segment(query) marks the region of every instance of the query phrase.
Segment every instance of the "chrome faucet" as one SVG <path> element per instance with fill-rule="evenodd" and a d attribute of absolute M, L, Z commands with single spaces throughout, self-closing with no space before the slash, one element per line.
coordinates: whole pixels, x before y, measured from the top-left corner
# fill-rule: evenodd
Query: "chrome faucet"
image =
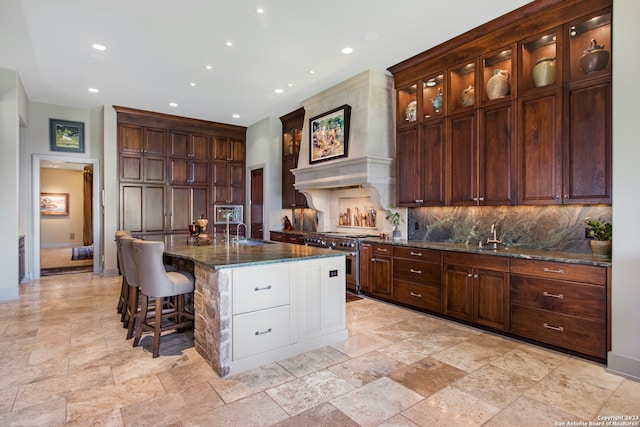
<path fill-rule="evenodd" d="M 243 226 L 245 230 L 245 234 L 247 231 L 247 225 L 242 222 L 237 225 L 236 236 L 236 242 L 239 242 L 240 240 L 240 233 L 239 235 L 240 230 L 240 226 Z"/>
<path fill-rule="evenodd" d="M 493 249 L 497 249 L 497 245 L 502 243 L 502 239 L 497 239 L 497 229 L 494 223 L 491 226 L 491 230 L 493 237 L 492 239 L 487 239 L 487 244 L 492 243 L 493 245 Z"/>

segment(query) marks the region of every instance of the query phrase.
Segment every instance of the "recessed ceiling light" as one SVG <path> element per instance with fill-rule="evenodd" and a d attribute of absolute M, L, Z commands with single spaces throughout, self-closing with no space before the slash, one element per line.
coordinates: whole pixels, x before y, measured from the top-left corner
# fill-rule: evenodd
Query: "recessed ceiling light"
<path fill-rule="evenodd" d="M 353 49 L 349 47 L 346 47 L 342 49 L 342 53 L 345 54 L 351 54 L 353 51 Z"/>
<path fill-rule="evenodd" d="M 174 102 L 170 102 L 169 105 L 169 106 L 173 107 L 177 107 L 178 105 L 178 104 Z"/>
<path fill-rule="evenodd" d="M 264 13 L 264 9 L 260 7 L 258 7 L 254 9 L 254 12 L 258 14 L 262 14 Z"/>
<path fill-rule="evenodd" d="M 99 91 L 98 89 L 90 87 L 89 89 L 88 87 L 88 91 L 94 93 L 98 93 Z"/>
<path fill-rule="evenodd" d="M 277 94 L 282 94 L 284 92 L 283 89 L 278 89 L 280 88 L 276 89 L 273 91 Z"/>
<path fill-rule="evenodd" d="M 193 87 L 197 86 L 196 85 L 196 83 L 194 82 L 190 82 L 190 86 Z"/>
<path fill-rule="evenodd" d="M 233 114 L 232 117 L 238 119 L 236 118 L 240 118 L 240 115 L 238 114 Z"/>
<path fill-rule="evenodd" d="M 293 84 L 292 83 L 288 83 L 287 86 L 289 87 L 293 87 Z"/>
<path fill-rule="evenodd" d="M 226 41 L 225 44 L 228 48 L 229 47 L 233 46 L 233 43 L 230 41 Z"/>
<path fill-rule="evenodd" d="M 206 65 L 206 67 L 204 67 L 208 70 L 211 70 L 212 68 L 212 66 L 210 65 Z"/>
<path fill-rule="evenodd" d="M 315 71 L 313 70 L 310 70 L 309 69 L 308 74 L 312 75 L 315 74 Z"/>
<path fill-rule="evenodd" d="M 101 51 L 105 51 L 107 49 L 106 46 L 96 43 L 95 43 L 91 46 L 95 49 Z"/>

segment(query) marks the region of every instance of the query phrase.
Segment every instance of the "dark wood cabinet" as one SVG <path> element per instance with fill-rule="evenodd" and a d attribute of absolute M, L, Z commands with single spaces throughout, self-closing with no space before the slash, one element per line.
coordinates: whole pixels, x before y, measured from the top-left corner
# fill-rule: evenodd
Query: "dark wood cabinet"
<path fill-rule="evenodd" d="M 393 300 L 399 303 L 437 313 L 442 313 L 442 272 L 441 251 L 400 247 L 394 247 L 393 268 Z"/>
<path fill-rule="evenodd" d="M 295 177 L 291 171 L 297 167 L 303 127 L 305 110 L 301 108 L 279 118 L 282 124 L 282 147 L 283 151 L 282 160 L 282 209 L 297 208 L 308 208 L 306 197 L 302 194 L 294 188 L 295 181 Z"/>
<path fill-rule="evenodd" d="M 392 300 L 393 296 L 393 272 L 392 263 L 393 247 L 390 245 L 372 244 L 364 250 L 371 253 L 369 256 L 365 255 L 361 260 L 361 267 L 364 262 L 364 268 L 365 274 L 361 269 L 361 291 L 388 300 Z M 362 256 L 362 244 L 360 256 Z"/>
<path fill-rule="evenodd" d="M 533 260 L 513 259 L 511 265 L 511 333 L 604 359 L 610 347 L 610 342 L 608 320 L 610 313 L 607 288 L 609 273 L 605 267 L 567 264 L 563 263 Z"/>
<path fill-rule="evenodd" d="M 397 185 L 397 205 L 405 207 L 440 206 L 445 205 L 445 191 L 446 133 L 444 120 L 427 122 L 423 125 L 398 130 L 396 155 L 397 179 L 403 185 Z"/>
<path fill-rule="evenodd" d="M 509 258 L 502 257 L 446 252 L 443 257 L 444 269 L 444 314 L 484 326 L 505 331 L 509 329 Z"/>
<path fill-rule="evenodd" d="M 120 197 L 120 228 L 143 234 L 188 233 L 188 225 L 201 216 L 212 218 L 212 205 L 216 202 L 226 204 L 244 204 L 245 182 L 245 128 L 236 126 L 178 117 L 121 107 L 114 107 L 118 114 L 118 138 Z"/>
<path fill-rule="evenodd" d="M 389 68 L 394 77 L 397 95 L 397 146 L 397 205 L 408 207 L 448 205 L 542 205 L 611 203 L 611 60 L 607 59 L 594 66 L 584 59 L 590 48 L 602 49 L 610 57 L 612 25 L 611 16 L 611 0 L 552 0 L 547 2 L 534 2 Z M 438 140 L 426 130 L 439 120 L 445 120 L 447 129 L 438 136 L 446 143 L 446 160 L 441 164 L 437 148 L 431 151 L 423 144 Z M 503 93 L 495 90 L 504 84 Z"/>
<path fill-rule="evenodd" d="M 304 236 L 305 235 L 288 232 L 282 232 L 270 231 L 270 240 L 275 241 L 294 244 L 305 245 Z"/>

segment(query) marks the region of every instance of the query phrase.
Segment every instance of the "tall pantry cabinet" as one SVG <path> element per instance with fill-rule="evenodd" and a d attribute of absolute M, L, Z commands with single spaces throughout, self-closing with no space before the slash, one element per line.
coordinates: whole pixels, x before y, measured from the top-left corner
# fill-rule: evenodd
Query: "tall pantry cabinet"
<path fill-rule="evenodd" d="M 118 127 L 119 227 L 140 234 L 187 233 L 189 224 L 201 216 L 213 218 L 213 204 L 244 204 L 245 136 L 246 128 L 242 127 L 173 116 L 116 106 Z"/>

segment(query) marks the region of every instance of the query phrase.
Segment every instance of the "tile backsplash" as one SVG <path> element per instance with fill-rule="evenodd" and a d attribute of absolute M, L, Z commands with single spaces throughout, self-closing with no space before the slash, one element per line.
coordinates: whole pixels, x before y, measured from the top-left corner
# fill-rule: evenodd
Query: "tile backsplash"
<path fill-rule="evenodd" d="M 570 206 L 523 206 L 441 207 L 408 209 L 408 240 L 439 241 L 477 245 L 480 240 L 486 241 L 491 235 L 491 225 L 495 224 L 497 228 L 497 236 L 506 246 L 533 249 L 554 250 L 578 253 L 590 253 L 589 240 L 585 238 L 585 229 L 584 218 L 589 217 L 611 222 L 611 206 Z"/>

